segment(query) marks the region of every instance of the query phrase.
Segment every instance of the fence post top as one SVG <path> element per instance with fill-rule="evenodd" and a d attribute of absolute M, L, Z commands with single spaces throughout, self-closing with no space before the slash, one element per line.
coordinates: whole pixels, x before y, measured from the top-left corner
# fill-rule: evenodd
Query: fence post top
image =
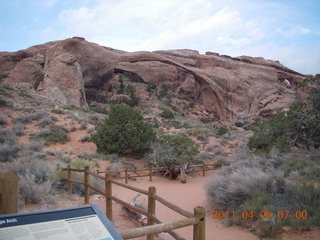
<path fill-rule="evenodd" d="M 16 179 L 17 181 L 18 177 L 17 173 L 13 172 L 15 171 L 0 171 L 0 179 L 6 179 L 10 178 L 11 179 Z"/>
<path fill-rule="evenodd" d="M 194 208 L 194 212 L 195 216 L 197 216 L 201 218 L 201 219 L 205 217 L 206 212 L 205 208 L 201 206 L 198 206 Z"/>
<path fill-rule="evenodd" d="M 156 193 L 156 187 L 152 186 L 151 186 L 148 188 L 149 192 L 154 193 Z"/>

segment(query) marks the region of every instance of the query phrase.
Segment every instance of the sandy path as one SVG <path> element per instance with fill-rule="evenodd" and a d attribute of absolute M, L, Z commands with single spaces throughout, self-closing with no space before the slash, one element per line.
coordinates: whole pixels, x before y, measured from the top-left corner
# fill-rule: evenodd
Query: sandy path
<path fill-rule="evenodd" d="M 167 179 L 163 179 L 162 177 L 154 177 L 153 182 L 149 182 L 147 178 L 140 178 L 135 181 L 130 181 L 129 184 L 147 190 L 149 186 L 155 186 L 157 190 L 158 195 L 175 204 L 191 212 L 195 206 L 206 206 L 204 183 L 208 180 L 209 176 L 203 177 L 199 176 L 195 178 L 189 178 L 187 184 L 183 184 L 178 181 L 171 181 Z M 218 220 L 211 219 L 209 213 L 211 209 L 207 209 L 208 213 L 206 219 L 206 239 L 211 240 L 227 240 L 238 239 L 257 240 L 257 237 L 243 229 L 236 227 L 226 227 Z M 159 203 L 156 204 L 156 215 L 161 221 L 166 222 L 183 219 L 184 217 L 176 213 Z M 123 188 L 119 186 L 113 185 L 113 194 L 121 199 L 129 202 L 134 194 L 134 192 Z M 187 239 L 192 239 L 192 227 L 188 227 L 176 230 L 179 234 Z M 139 200 L 147 202 L 146 197 L 140 196 Z"/>

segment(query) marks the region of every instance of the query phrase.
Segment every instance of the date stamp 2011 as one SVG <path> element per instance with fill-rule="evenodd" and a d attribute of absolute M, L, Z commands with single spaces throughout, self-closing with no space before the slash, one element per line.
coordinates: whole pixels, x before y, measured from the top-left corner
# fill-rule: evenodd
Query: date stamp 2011
<path fill-rule="evenodd" d="M 276 218 L 280 220 L 289 219 L 287 218 L 295 219 L 299 219 L 304 220 L 308 218 L 308 212 L 305 210 L 289 211 L 285 210 L 281 211 L 274 211 L 276 212 L 262 210 L 260 211 L 248 211 L 244 210 L 239 213 L 235 211 L 229 211 L 215 210 L 211 212 L 211 218 L 214 219 L 234 219 L 239 218 L 244 220 L 249 219 L 269 219 Z"/>

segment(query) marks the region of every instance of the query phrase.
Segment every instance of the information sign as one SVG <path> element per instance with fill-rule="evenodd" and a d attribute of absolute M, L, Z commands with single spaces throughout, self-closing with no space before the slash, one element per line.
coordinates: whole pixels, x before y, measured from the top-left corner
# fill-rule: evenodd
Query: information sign
<path fill-rule="evenodd" d="M 52 210 L 37 212 L 24 213 L 5 215 L 0 215 L 0 240 L 79 240 L 123 240 L 101 210 L 96 204 L 86 205 L 86 206 L 63 209 Z"/>

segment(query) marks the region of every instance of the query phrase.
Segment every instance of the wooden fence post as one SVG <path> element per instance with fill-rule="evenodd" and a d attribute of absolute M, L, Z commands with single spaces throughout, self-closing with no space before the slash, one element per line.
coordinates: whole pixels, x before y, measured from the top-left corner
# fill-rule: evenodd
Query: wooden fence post
<path fill-rule="evenodd" d="M 106 203 L 106 215 L 111 222 L 112 220 L 112 198 L 111 200 L 112 192 L 112 184 L 110 180 L 111 180 L 111 175 L 108 173 L 106 173 L 105 176 L 105 185 Z"/>
<path fill-rule="evenodd" d="M 19 185 L 18 178 L 17 174 L 11 171 L 1 171 L 0 174 L 0 214 L 9 214 L 18 213 L 18 201 Z"/>
<path fill-rule="evenodd" d="M 67 184 L 68 190 L 68 194 L 72 194 L 72 182 L 70 181 L 72 172 L 71 171 L 71 166 L 70 163 L 67 167 L 67 179 L 68 183 Z"/>
<path fill-rule="evenodd" d="M 129 169 L 125 168 L 125 183 L 128 184 L 128 170 Z"/>
<path fill-rule="evenodd" d="M 89 175 L 88 170 L 89 172 L 89 166 L 86 166 L 84 169 L 84 202 L 85 204 L 89 204 L 89 185 L 88 187 L 89 183 Z"/>
<path fill-rule="evenodd" d="M 199 206 L 195 208 L 194 209 L 194 217 L 197 217 L 200 221 L 195 226 L 194 224 L 193 233 L 193 240 L 205 240 L 205 218 L 206 212 L 204 208 L 204 207 Z"/>
<path fill-rule="evenodd" d="M 154 220 L 151 217 L 155 216 L 156 201 L 154 197 L 154 196 L 156 193 L 156 188 L 154 186 L 150 186 L 148 190 L 148 218 L 147 225 L 152 225 L 154 224 Z M 154 234 L 149 234 L 151 235 L 147 235 L 147 240 L 154 240 Z"/>
<path fill-rule="evenodd" d="M 152 182 L 152 167 L 150 167 L 149 170 L 149 181 Z"/>

